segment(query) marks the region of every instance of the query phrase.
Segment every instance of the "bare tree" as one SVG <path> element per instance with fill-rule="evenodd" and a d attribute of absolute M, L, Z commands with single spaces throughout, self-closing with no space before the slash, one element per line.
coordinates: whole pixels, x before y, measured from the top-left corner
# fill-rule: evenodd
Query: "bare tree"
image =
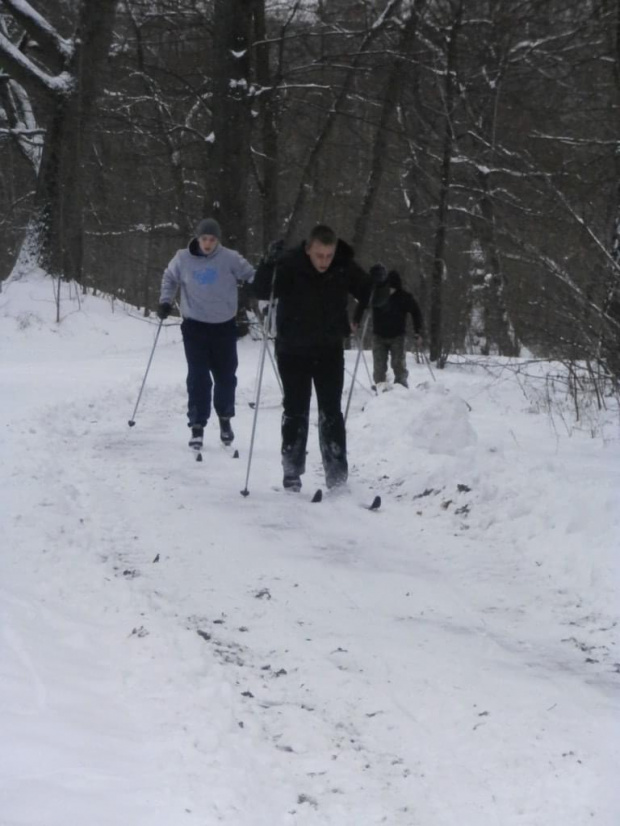
<path fill-rule="evenodd" d="M 403 59 L 413 52 L 419 22 L 426 0 L 419 0 L 412 4 L 400 29 L 400 35 L 396 48 L 391 54 L 391 63 L 381 96 L 382 104 L 374 142 L 370 169 L 360 211 L 355 224 L 353 243 L 357 253 L 361 254 L 367 239 L 367 228 L 374 207 L 376 203 L 384 170 L 389 137 L 389 128 L 402 92 L 402 88 L 407 76 L 403 70 Z"/>
<path fill-rule="evenodd" d="M 19 47 L 0 31 L 0 51 L 11 77 L 26 89 L 34 89 L 42 95 L 49 109 L 46 134 L 37 181 L 33 215 L 27 235 L 23 243 L 18 268 L 26 263 L 38 265 L 54 275 L 81 280 L 83 256 L 83 194 L 84 143 L 99 85 L 102 65 L 106 58 L 111 40 L 117 0 L 81 0 L 72 37 L 64 38 L 50 22 L 36 11 L 26 0 L 2 0 L 0 7 L 10 15 L 37 48 Z"/>
<path fill-rule="evenodd" d="M 438 203 L 437 207 L 430 295 L 430 358 L 442 365 L 444 361 L 442 320 L 443 314 L 443 282 L 446 276 L 445 248 L 448 225 L 448 210 L 452 173 L 452 155 L 455 139 L 454 117 L 459 98 L 456 73 L 457 49 L 463 14 L 463 0 L 458 0 L 451 10 L 452 16 L 446 35 L 446 54 L 442 105 L 444 116 L 444 128 L 442 142 L 442 155 Z"/>
<path fill-rule="evenodd" d="M 364 33 L 359 46 L 355 49 L 345 73 L 344 79 L 337 91 L 328 109 L 322 125 L 311 146 L 304 162 L 296 196 L 288 219 L 286 236 L 290 239 L 298 232 L 305 204 L 310 188 L 309 183 L 316 170 L 317 163 L 323 152 L 329 145 L 329 140 L 356 81 L 358 71 L 373 45 L 389 24 L 400 7 L 402 0 L 388 0 L 384 8 L 375 18 Z"/>

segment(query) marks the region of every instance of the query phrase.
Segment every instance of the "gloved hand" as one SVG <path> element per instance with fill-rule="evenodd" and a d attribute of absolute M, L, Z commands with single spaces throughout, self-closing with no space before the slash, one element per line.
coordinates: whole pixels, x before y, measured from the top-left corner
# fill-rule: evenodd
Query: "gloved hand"
<path fill-rule="evenodd" d="M 370 267 L 369 273 L 374 285 L 379 285 L 383 283 L 387 280 L 388 273 L 386 268 L 382 263 L 378 263 Z"/>
<path fill-rule="evenodd" d="M 280 239 L 275 241 L 271 242 L 268 248 L 266 257 L 266 261 L 271 264 L 275 264 L 281 258 L 285 247 L 284 239 Z"/>
<path fill-rule="evenodd" d="M 170 315 L 172 309 L 172 305 L 167 302 L 163 302 L 158 305 L 157 311 L 157 315 L 159 319 L 164 320 Z"/>

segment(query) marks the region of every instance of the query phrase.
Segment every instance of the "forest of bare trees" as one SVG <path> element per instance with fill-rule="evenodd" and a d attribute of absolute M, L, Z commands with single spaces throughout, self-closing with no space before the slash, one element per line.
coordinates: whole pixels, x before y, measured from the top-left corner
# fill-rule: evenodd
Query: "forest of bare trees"
<path fill-rule="evenodd" d="M 617 379 L 620 372 L 620 0 L 172 0 L 0 0 L 0 279 L 39 265 L 52 275 L 113 294 L 146 309 L 156 306 L 162 269 L 177 248 L 185 245 L 197 219 L 211 214 L 222 222 L 227 242 L 255 262 L 273 238 L 300 241 L 311 224 L 326 221 L 354 246 L 362 265 L 380 261 L 398 270 L 423 306 L 431 359 L 440 363 L 451 353 L 515 355 L 526 351 L 537 357 L 586 360 Z"/>

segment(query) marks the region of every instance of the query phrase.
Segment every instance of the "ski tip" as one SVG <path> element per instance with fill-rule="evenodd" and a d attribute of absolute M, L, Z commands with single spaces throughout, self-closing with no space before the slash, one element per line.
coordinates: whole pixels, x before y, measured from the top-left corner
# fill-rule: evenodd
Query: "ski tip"
<path fill-rule="evenodd" d="M 236 459 L 239 458 L 239 451 L 237 450 L 235 450 L 233 454 L 232 458 Z"/>
<path fill-rule="evenodd" d="M 128 422 L 128 426 L 131 427 L 135 426 L 135 420 L 129 420 Z"/>
<path fill-rule="evenodd" d="M 318 488 L 315 492 L 311 500 L 312 503 L 318 503 L 322 501 L 323 495 L 322 489 Z"/>
<path fill-rule="evenodd" d="M 372 511 L 377 510 L 381 507 L 382 501 L 380 496 L 376 495 L 373 500 L 368 509 Z"/>
<path fill-rule="evenodd" d="M 246 497 L 250 494 L 249 490 L 246 488 L 241 491 L 240 492 L 242 496 Z"/>
<path fill-rule="evenodd" d="M 201 452 L 197 452 L 196 457 L 196 461 L 198 462 L 202 462 L 203 460 L 202 454 Z"/>

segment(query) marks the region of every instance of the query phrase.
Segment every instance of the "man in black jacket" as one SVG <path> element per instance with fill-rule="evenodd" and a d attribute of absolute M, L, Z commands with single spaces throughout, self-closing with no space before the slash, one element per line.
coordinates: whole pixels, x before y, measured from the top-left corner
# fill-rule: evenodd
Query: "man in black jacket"
<path fill-rule="evenodd" d="M 422 316 L 419 305 L 410 293 L 402 288 L 402 281 L 398 271 L 392 270 L 387 275 L 387 282 L 389 289 L 389 298 L 384 304 L 373 308 L 373 378 L 376 384 L 385 383 L 389 355 L 395 382 L 408 388 L 408 373 L 406 365 L 405 335 L 407 315 L 411 315 L 414 331 L 417 338 L 417 344 L 421 344 L 422 326 Z"/>
<path fill-rule="evenodd" d="M 268 300 L 271 296 L 278 300 L 276 315 L 276 357 L 284 391 L 282 425 L 282 462 L 284 474 L 283 484 L 285 489 L 299 491 L 305 466 L 312 384 L 316 392 L 319 420 L 319 444 L 328 488 L 344 484 L 348 475 L 345 423 L 340 406 L 344 382 L 344 340 L 352 331 L 348 315 L 348 299 L 351 294 L 365 309 L 371 295 L 371 279 L 355 261 L 352 248 L 336 236 L 332 229 L 324 225 L 316 225 L 307 241 L 289 251 L 273 250 L 258 267 L 253 284 L 257 299 Z"/>

